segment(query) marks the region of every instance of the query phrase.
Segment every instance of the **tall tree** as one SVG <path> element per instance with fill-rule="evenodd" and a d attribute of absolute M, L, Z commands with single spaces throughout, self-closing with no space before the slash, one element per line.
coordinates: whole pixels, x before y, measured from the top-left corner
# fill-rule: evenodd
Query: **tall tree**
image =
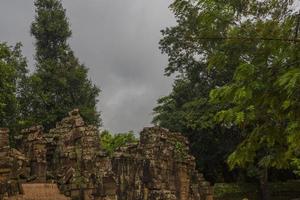
<path fill-rule="evenodd" d="M 197 159 L 198 166 L 210 181 L 230 181 L 237 178 L 230 173 L 226 164 L 226 158 L 234 149 L 243 137 L 240 133 L 237 127 L 224 127 L 214 124 L 212 120 L 215 112 L 219 110 L 221 106 L 209 104 L 209 92 L 218 85 L 222 85 L 230 80 L 233 74 L 233 70 L 231 66 L 235 61 L 235 55 L 232 55 L 232 60 L 229 61 L 223 71 L 209 70 L 206 60 L 206 55 L 210 53 L 213 49 L 217 50 L 221 49 L 222 41 L 206 41 L 200 38 L 212 36 L 216 37 L 222 34 L 230 25 L 230 21 L 233 15 L 230 11 L 224 10 L 222 6 L 210 9 L 209 5 L 201 12 L 197 4 L 189 1 L 177 0 L 170 6 L 175 15 L 177 20 L 177 25 L 166 29 L 162 32 L 164 37 L 160 42 L 160 47 L 163 53 L 167 54 L 169 58 L 169 64 L 165 69 L 166 75 L 178 74 L 171 94 L 158 100 L 159 105 L 154 110 L 155 113 L 154 122 L 172 130 L 180 131 L 188 137 L 191 143 L 191 148 L 192 152 Z M 212 25 L 217 17 L 218 21 Z"/>
<path fill-rule="evenodd" d="M 161 126 L 169 129 L 173 131 L 178 131 L 184 134 L 189 139 L 191 152 L 195 156 L 198 169 L 203 172 L 206 178 L 213 183 L 220 182 L 234 181 L 240 178 L 241 173 L 237 171 L 230 172 L 225 160 L 229 155 L 242 140 L 243 137 L 237 128 L 228 128 L 216 125 L 214 125 L 211 119 L 213 118 L 214 114 L 218 109 L 216 106 L 209 105 L 208 93 L 204 94 L 202 92 L 207 85 L 196 84 L 188 80 L 177 79 L 173 87 L 173 91 L 169 95 L 158 100 L 158 106 L 154 108 L 155 116 L 153 121 Z"/>
<path fill-rule="evenodd" d="M 31 34 L 36 38 L 36 71 L 32 76 L 30 81 L 31 85 L 30 95 L 32 100 L 27 109 L 28 120 L 32 123 L 40 123 L 48 129 L 54 126 L 56 122 L 65 116 L 67 112 L 75 108 L 79 108 L 83 116 L 87 122 L 98 126 L 101 125 L 100 114 L 96 109 L 97 99 L 100 91 L 88 78 L 88 69 L 77 60 L 67 41 L 71 36 L 70 26 L 66 14 L 66 10 L 64 9 L 60 0 L 35 0 L 36 12 L 36 16 L 31 28 Z"/>

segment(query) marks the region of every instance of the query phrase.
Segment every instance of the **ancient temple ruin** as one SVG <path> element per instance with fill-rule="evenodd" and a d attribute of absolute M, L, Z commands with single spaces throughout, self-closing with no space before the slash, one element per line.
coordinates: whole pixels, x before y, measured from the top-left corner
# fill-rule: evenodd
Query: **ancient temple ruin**
<path fill-rule="evenodd" d="M 114 180 L 111 168 L 111 163 L 107 153 L 104 152 L 101 148 L 99 134 L 97 128 L 93 126 L 86 125 L 80 115 L 78 110 L 71 111 L 67 117 L 57 124 L 56 128 L 51 130 L 46 136 L 47 140 L 52 143 L 48 145 L 54 147 L 54 151 L 49 152 L 48 158 L 49 168 L 49 172 L 59 185 L 60 189 L 64 194 L 73 198 L 88 199 L 97 199 L 101 200 L 108 199 L 114 200 L 116 195 L 115 191 L 111 191 L 106 189 L 108 185 L 113 184 L 106 181 L 107 180 Z"/>
<path fill-rule="evenodd" d="M 14 196 L 19 194 L 22 193 L 22 189 L 19 181 L 20 177 L 24 176 L 28 173 L 27 169 L 27 165 L 28 161 L 25 156 L 25 155 L 15 149 L 9 147 L 9 135 L 8 137 L 9 130 L 4 128 L 0 128 L 0 198 L 1 200 L 8 197 L 9 196 Z"/>
<path fill-rule="evenodd" d="M 112 158 L 113 171 L 116 175 L 118 200 L 142 200 L 146 199 L 151 200 L 205 200 L 212 199 L 212 189 L 209 183 L 205 181 L 202 175 L 195 170 L 195 160 L 193 156 L 189 155 L 188 140 L 179 133 L 173 133 L 165 129 L 157 127 L 151 128 L 144 128 L 140 135 L 140 142 L 137 144 L 129 145 L 120 149 Z"/>
<path fill-rule="evenodd" d="M 100 200 L 212 200 L 212 187 L 195 168 L 195 158 L 189 154 L 188 140 L 179 133 L 174 133 L 158 127 L 146 128 L 140 133 L 140 141 L 136 144 L 129 144 L 119 149 L 110 157 L 101 147 L 99 133 L 96 127 L 87 125 L 80 116 L 79 109 L 69 112 L 69 116 L 58 122 L 55 128 L 44 134 L 42 126 L 36 126 L 22 131 L 21 137 L 17 138 L 17 150 L 8 147 L 8 129 L 0 129 L 0 199 L 26 199 L 30 200 L 39 199 L 65 199 Z M 34 188 L 40 188 L 42 194 L 34 195 Z M 52 191 L 53 195 L 43 195 Z"/>
<path fill-rule="evenodd" d="M 43 131 L 43 127 L 41 126 L 35 126 L 30 128 L 22 130 L 20 137 L 18 139 L 18 144 L 19 142 L 18 148 L 20 151 L 24 153 L 28 160 L 28 166 L 26 166 L 30 169 L 29 172 L 30 172 L 28 177 L 27 178 L 32 182 L 46 182 L 46 174 L 47 170 L 46 153 L 47 151 L 46 146 L 46 142 Z"/>

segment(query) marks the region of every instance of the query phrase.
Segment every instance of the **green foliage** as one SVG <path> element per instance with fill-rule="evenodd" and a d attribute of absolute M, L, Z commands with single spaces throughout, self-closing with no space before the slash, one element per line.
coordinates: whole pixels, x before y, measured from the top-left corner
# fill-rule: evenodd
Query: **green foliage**
<path fill-rule="evenodd" d="M 8 126 L 14 118 L 15 116 L 17 104 L 15 92 L 16 92 L 16 71 L 15 66 L 10 64 L 8 62 L 11 57 L 11 49 L 4 44 L 1 44 L 0 49 L 0 60 L 1 58 L 0 67 L 0 74 L 1 78 L 0 79 L 1 90 L 0 97 L 0 123 L 2 127 L 4 126 Z"/>
<path fill-rule="evenodd" d="M 233 200 L 233 199 L 240 200 L 247 198 L 252 200 L 256 199 L 259 199 L 259 192 L 258 188 L 256 184 L 250 184 L 240 183 L 236 184 L 222 183 L 216 183 L 214 187 L 214 194 L 215 199 L 219 199 L 226 200 L 224 199 Z"/>
<path fill-rule="evenodd" d="M 231 105 L 227 108 L 223 109 L 216 114 L 216 119 L 219 123 L 229 126 L 235 125 L 240 127 L 246 132 L 247 136 L 244 141 L 240 144 L 236 150 L 229 158 L 228 162 L 231 167 L 244 167 L 254 164 L 261 168 L 288 168 L 290 162 L 297 154 L 299 146 L 299 131 L 298 126 L 299 100 L 296 94 L 299 87 L 299 67 L 300 43 L 281 40 L 272 41 L 266 40 L 255 39 L 248 42 L 241 40 L 227 40 L 223 41 L 223 48 L 228 51 L 237 55 L 237 63 L 231 67 L 235 70 L 234 75 L 231 81 L 211 91 L 210 96 L 211 102 L 220 105 L 227 105 L 231 101 Z M 248 4 L 254 6 L 252 11 L 258 10 L 260 6 L 273 9 L 264 10 L 263 17 L 257 14 L 255 19 L 251 19 L 249 13 L 245 12 L 240 13 L 248 20 L 234 20 L 236 24 L 229 28 L 226 34 L 233 38 L 241 38 L 245 37 L 258 38 L 295 38 L 294 34 L 297 18 L 289 9 L 289 6 L 283 1 L 266 1 L 264 5 L 257 3 Z M 218 58 L 221 63 L 227 62 L 228 58 Z M 237 49 L 232 49 L 232 45 L 239 45 Z M 206 62 L 210 62 L 209 58 Z"/>
<path fill-rule="evenodd" d="M 288 168 L 294 157 L 299 158 L 300 131 L 299 120 L 299 65 L 300 43 L 296 28 L 300 17 L 292 10 L 294 1 L 241 1 L 231 0 L 227 1 L 203 0 L 174 0 L 170 7 L 177 19 L 177 25 L 162 31 L 164 37 L 160 42 L 160 48 L 169 58 L 169 63 L 165 70 L 166 75 L 177 75 L 171 94 L 160 99 L 157 106 L 154 110 L 154 122 L 169 129 L 183 132 L 190 139 L 192 152 L 196 156 L 198 164 L 207 176 L 211 168 L 218 168 L 224 171 L 224 165 L 229 155 L 228 162 L 231 168 L 242 167 L 246 169 L 250 166 L 256 167 L 260 170 L 267 168 Z M 216 180 L 220 173 L 216 172 L 212 180 Z M 211 159 L 216 159 L 221 162 L 216 163 Z M 208 169 L 202 167 L 210 163 Z"/>
<path fill-rule="evenodd" d="M 11 129 L 10 139 L 12 139 L 15 130 L 17 129 L 20 122 L 22 106 L 20 100 L 25 86 L 27 70 L 27 64 L 26 59 L 22 56 L 21 49 L 22 44 L 18 43 L 15 47 L 11 47 L 4 43 L 0 43 L 0 127 L 7 127 Z"/>
<path fill-rule="evenodd" d="M 69 45 L 67 44 L 67 40 L 72 34 L 70 29 L 68 20 L 66 16 L 66 12 L 59 0 L 36 0 L 34 4 L 36 8 L 36 15 L 35 20 L 32 24 L 31 29 L 31 34 L 35 36 L 36 40 L 36 48 L 37 52 L 36 54 L 36 58 L 38 62 L 42 62 L 49 59 L 53 59 L 62 58 L 67 54 L 70 49 Z"/>
<path fill-rule="evenodd" d="M 97 98 L 100 91 L 88 78 L 88 69 L 80 63 L 73 53 L 67 41 L 71 37 L 71 32 L 65 10 L 60 0 L 35 0 L 36 12 L 36 16 L 31 28 L 31 34 L 36 38 L 36 72 L 30 77 L 28 89 L 23 101 L 28 104 L 24 111 L 25 120 L 31 124 L 41 124 L 47 129 L 53 127 L 57 121 L 61 120 L 69 111 L 75 108 L 79 108 L 84 118 L 88 123 L 99 126 L 101 125 L 100 114 L 95 108 L 98 102 Z"/>
<path fill-rule="evenodd" d="M 176 158 L 174 159 L 177 159 L 181 161 L 184 161 L 185 160 L 187 156 L 187 152 L 185 148 L 184 149 L 184 145 L 180 142 L 176 142 L 175 145 L 175 150 Z"/>
<path fill-rule="evenodd" d="M 138 141 L 133 132 L 123 133 L 113 134 L 108 131 L 103 131 L 101 134 L 101 140 L 100 138 L 101 147 L 109 153 L 109 155 L 112 155 L 118 148 L 127 145 L 125 144 L 136 143 Z"/>
<path fill-rule="evenodd" d="M 221 32 L 229 26 L 228 19 L 232 19 L 230 10 L 224 10 L 222 6 L 214 8 L 199 9 L 200 2 L 205 6 L 214 6 L 212 5 L 206 5 L 204 1 L 194 2 L 179 0 L 170 5 L 177 19 L 178 25 L 166 29 L 162 31 L 164 37 L 160 42 L 160 47 L 163 53 L 167 54 L 169 58 L 169 65 L 164 69 L 167 76 L 174 74 L 177 75 L 172 91 L 169 95 L 158 100 L 158 105 L 154 110 L 154 117 L 153 122 L 174 131 L 179 131 L 189 138 L 192 153 L 196 158 L 198 168 L 202 171 L 209 180 L 213 182 L 217 180 L 221 181 L 233 179 L 234 173 L 229 172 L 226 165 L 226 158 L 234 149 L 244 136 L 239 132 L 237 127 L 228 127 L 216 125 L 214 121 L 214 114 L 222 108 L 218 105 L 212 105 L 209 101 L 209 94 L 212 89 L 229 81 L 234 74 L 234 70 L 230 67 L 235 61 L 235 55 L 226 55 L 226 52 L 220 51 L 220 54 L 210 52 L 215 48 L 219 49 L 218 45 L 222 41 L 210 42 L 200 38 L 223 36 Z M 233 58 L 227 62 L 219 62 L 219 58 L 226 58 L 230 56 Z M 206 61 L 209 52 L 213 62 L 207 63 Z M 213 27 L 216 21 L 218 27 Z M 221 71 L 215 69 L 220 68 L 224 66 Z M 243 119 L 241 114 L 239 120 Z"/>
<path fill-rule="evenodd" d="M 214 199 L 219 200 L 241 200 L 245 198 L 247 198 L 250 200 L 259 200 L 260 198 L 259 193 L 259 189 L 257 185 L 258 184 L 250 183 L 217 183 L 214 187 Z M 298 197 L 300 193 L 300 182 L 298 181 L 289 181 L 287 182 L 274 182 L 270 183 L 271 196 L 272 200 L 282 200 L 293 199 Z"/>
<path fill-rule="evenodd" d="M 291 163 L 294 169 L 294 171 L 293 171 L 296 175 L 300 176 L 300 159 L 298 158 L 293 158 Z"/>

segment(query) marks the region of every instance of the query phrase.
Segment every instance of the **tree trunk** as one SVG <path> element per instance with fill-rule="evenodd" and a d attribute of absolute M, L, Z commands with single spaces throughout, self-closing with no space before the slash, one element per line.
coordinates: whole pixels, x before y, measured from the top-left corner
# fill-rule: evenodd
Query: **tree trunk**
<path fill-rule="evenodd" d="M 260 182 L 261 198 L 263 200 L 270 200 L 270 194 L 268 180 L 268 169 L 266 168 L 261 171 Z"/>

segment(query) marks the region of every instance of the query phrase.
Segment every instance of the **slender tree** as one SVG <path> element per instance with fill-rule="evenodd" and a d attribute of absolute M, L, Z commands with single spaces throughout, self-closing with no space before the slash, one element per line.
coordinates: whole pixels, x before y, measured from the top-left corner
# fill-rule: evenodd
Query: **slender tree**
<path fill-rule="evenodd" d="M 101 125 L 100 114 L 96 108 L 98 95 L 100 91 L 88 78 L 88 69 L 77 60 L 67 41 L 71 36 L 71 32 L 69 22 L 66 16 L 66 10 L 64 9 L 60 0 L 35 0 L 36 11 L 36 15 L 31 27 L 31 34 L 35 37 L 36 41 L 35 45 L 36 49 L 36 71 L 32 76 L 30 80 L 31 89 L 30 94 L 31 102 L 28 106 L 28 120 L 32 123 L 40 123 L 48 129 L 54 126 L 56 122 L 65 116 L 67 112 L 75 108 L 79 108 L 83 116 L 87 122 L 98 126 Z"/>

